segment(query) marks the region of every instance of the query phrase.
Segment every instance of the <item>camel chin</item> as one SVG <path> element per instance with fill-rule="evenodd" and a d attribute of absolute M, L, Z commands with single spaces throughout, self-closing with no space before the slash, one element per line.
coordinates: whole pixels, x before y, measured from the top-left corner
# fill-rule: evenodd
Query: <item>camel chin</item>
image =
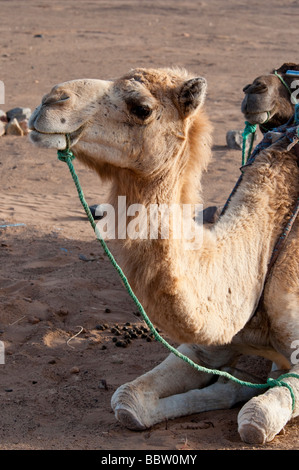
<path fill-rule="evenodd" d="M 251 113 L 245 114 L 245 118 L 249 123 L 253 125 L 256 124 L 262 124 L 266 123 L 269 119 L 269 112 L 265 111 L 263 112 Z"/>
<path fill-rule="evenodd" d="M 39 132 L 35 130 L 32 130 L 29 135 L 30 140 L 35 146 L 43 148 L 53 148 L 58 150 L 62 150 L 66 148 L 67 144 L 66 137 L 64 134 L 48 134 Z"/>

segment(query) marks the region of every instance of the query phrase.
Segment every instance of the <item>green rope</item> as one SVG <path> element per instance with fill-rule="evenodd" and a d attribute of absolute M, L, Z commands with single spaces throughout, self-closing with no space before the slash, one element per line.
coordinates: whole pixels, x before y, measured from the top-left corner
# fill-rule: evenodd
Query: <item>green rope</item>
<path fill-rule="evenodd" d="M 74 168 L 72 161 L 75 157 L 71 151 L 68 148 L 64 150 L 60 150 L 57 152 L 59 160 L 67 163 L 68 166 L 78 192 L 79 198 L 87 216 L 95 232 L 97 238 L 100 242 L 105 253 L 118 273 L 128 293 L 133 300 L 141 314 L 145 322 L 153 334 L 154 338 L 161 343 L 171 352 L 179 358 L 183 360 L 198 371 L 220 376 L 224 377 L 237 383 L 240 385 L 258 389 L 267 388 L 271 388 L 277 386 L 285 386 L 290 392 L 292 400 L 292 410 L 294 410 L 295 404 L 295 395 L 291 386 L 282 379 L 289 377 L 294 377 L 299 379 L 299 374 L 289 373 L 282 375 L 277 379 L 268 378 L 267 382 L 263 384 L 258 384 L 240 380 L 225 371 L 207 368 L 195 363 L 189 358 L 181 353 L 167 342 L 157 331 L 149 319 L 142 305 L 136 296 L 131 287 L 128 280 L 109 249 L 106 243 L 103 239 L 93 217 L 85 198 L 77 175 Z"/>
<path fill-rule="evenodd" d="M 274 75 L 277 76 L 282 83 L 286 88 L 290 94 L 291 96 L 292 92 L 289 86 L 280 74 L 279 75 L 277 71 L 274 71 Z"/>
<path fill-rule="evenodd" d="M 244 130 L 242 134 L 243 139 L 242 152 L 242 165 L 243 167 L 246 163 L 251 153 L 253 145 L 257 126 L 256 124 L 252 125 L 247 121 L 245 121 L 245 126 Z M 251 140 L 250 145 L 248 152 L 247 159 L 245 154 L 246 152 L 246 142 L 249 137 L 250 136 L 251 136 Z"/>

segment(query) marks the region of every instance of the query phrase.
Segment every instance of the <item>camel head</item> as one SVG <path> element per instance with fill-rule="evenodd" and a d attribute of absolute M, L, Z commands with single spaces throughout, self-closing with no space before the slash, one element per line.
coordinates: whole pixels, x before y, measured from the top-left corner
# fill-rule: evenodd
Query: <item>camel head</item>
<path fill-rule="evenodd" d="M 40 147 L 59 149 L 64 149 L 67 144 L 67 135 L 71 150 L 76 156 L 103 176 L 108 167 L 118 168 L 130 170 L 138 175 L 147 175 L 160 174 L 163 168 L 183 164 L 183 158 L 179 161 L 184 149 L 189 142 L 188 138 L 200 113 L 205 98 L 207 85 L 204 78 L 189 76 L 186 71 L 167 69 L 135 69 L 118 79 L 112 80 L 83 79 L 70 81 L 55 86 L 43 99 L 41 103 L 32 114 L 29 125 L 32 130 L 30 137 L 31 142 Z"/>
<path fill-rule="evenodd" d="M 244 115 L 246 120 L 253 124 L 260 124 L 262 131 L 264 126 L 267 130 L 284 124 L 291 118 L 294 113 L 294 105 L 291 101 L 291 95 L 287 88 L 278 77 L 274 74 L 275 69 L 270 74 L 257 77 L 252 83 L 245 86 L 243 90 L 245 95 L 241 105 L 241 109 Z M 286 70 L 299 70 L 299 65 L 292 63 L 286 63 L 276 70 L 290 88 L 294 77 L 286 76 Z"/>

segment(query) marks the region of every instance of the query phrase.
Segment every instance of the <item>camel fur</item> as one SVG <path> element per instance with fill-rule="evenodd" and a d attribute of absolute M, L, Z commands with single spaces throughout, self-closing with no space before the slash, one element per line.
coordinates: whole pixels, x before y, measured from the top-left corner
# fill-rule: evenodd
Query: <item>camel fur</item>
<path fill-rule="evenodd" d="M 186 249 L 186 240 L 171 237 L 151 239 L 131 238 L 114 240 L 116 257 L 151 320 L 174 340 L 180 343 L 179 349 L 196 362 L 211 368 L 226 368 L 239 377 L 249 379 L 249 374 L 234 369 L 237 359 L 244 354 L 263 356 L 274 362 L 279 370 L 298 372 L 299 366 L 291 363 L 292 342 L 299 338 L 299 226 L 297 222 L 265 285 L 263 305 L 256 311 L 263 288 L 271 253 L 298 196 L 299 184 L 299 171 L 295 152 L 279 141 L 259 154 L 254 164 L 245 168 L 242 182 L 233 197 L 226 212 L 212 228 L 203 227 L 202 245 L 194 250 Z M 72 151 L 79 160 L 97 172 L 102 180 L 110 180 L 111 188 L 108 202 L 116 208 L 119 196 L 125 195 L 127 207 L 137 202 L 148 208 L 153 204 L 192 204 L 201 202 L 200 177 L 209 162 L 211 154 L 211 127 L 204 108 L 206 80 L 178 69 L 136 69 L 115 80 L 76 80 L 56 85 L 44 98 L 30 119 L 30 140 L 40 147 L 64 149 L 68 133 Z M 228 408 L 241 401 L 247 401 L 238 415 L 239 431 L 242 440 L 252 443 L 264 443 L 273 439 L 290 419 L 299 414 L 299 379 L 293 378 L 285 379 L 292 385 L 297 401 L 293 412 L 290 391 L 284 387 L 275 387 L 261 394 L 252 389 L 196 371 L 171 353 L 165 360 L 151 371 L 116 390 L 112 398 L 112 406 L 119 421 L 131 429 L 142 430 L 164 420 L 212 409 Z"/>

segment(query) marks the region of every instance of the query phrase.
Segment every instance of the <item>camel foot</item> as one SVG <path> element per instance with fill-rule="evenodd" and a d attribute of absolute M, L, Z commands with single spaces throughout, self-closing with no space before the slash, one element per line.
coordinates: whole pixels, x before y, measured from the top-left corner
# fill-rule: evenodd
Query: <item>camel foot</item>
<path fill-rule="evenodd" d="M 267 437 L 263 429 L 261 429 L 253 424 L 249 422 L 243 422 L 239 427 L 239 433 L 241 438 L 243 442 L 245 442 L 249 444 L 263 444 L 267 441 Z"/>
<path fill-rule="evenodd" d="M 274 438 L 286 424 L 290 418 L 292 413 L 291 408 L 291 402 L 288 390 L 282 390 L 282 386 L 281 387 L 270 390 L 264 394 L 253 398 L 243 406 L 239 413 L 238 420 L 238 428 L 241 439 L 245 442 L 251 444 L 264 444 L 273 440 Z"/>
<path fill-rule="evenodd" d="M 137 431 L 141 431 L 146 429 L 146 426 L 139 420 L 137 416 L 132 409 L 126 408 L 121 405 L 117 405 L 114 411 L 116 419 L 125 427 L 131 430 Z"/>
<path fill-rule="evenodd" d="M 119 387 L 112 396 L 111 403 L 112 408 L 115 414 L 116 419 L 124 426 L 129 429 L 138 431 L 143 430 L 151 426 L 151 420 L 149 416 L 149 412 L 148 407 L 151 401 L 150 395 L 148 396 L 146 401 L 142 392 L 132 383 L 128 383 Z"/>

